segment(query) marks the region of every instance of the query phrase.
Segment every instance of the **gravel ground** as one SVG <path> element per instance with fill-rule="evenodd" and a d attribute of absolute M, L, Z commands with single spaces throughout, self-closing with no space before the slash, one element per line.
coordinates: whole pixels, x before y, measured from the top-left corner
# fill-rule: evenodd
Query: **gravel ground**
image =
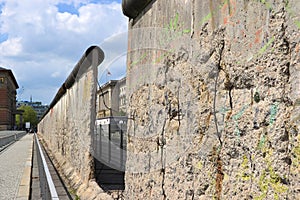
<path fill-rule="evenodd" d="M 19 183 L 22 176 L 25 165 L 26 160 L 28 157 L 29 150 L 32 144 L 33 136 L 32 134 L 27 134 L 22 138 L 0 153 L 0 200 L 8 200 L 15 199 L 16 195 L 18 191 Z"/>

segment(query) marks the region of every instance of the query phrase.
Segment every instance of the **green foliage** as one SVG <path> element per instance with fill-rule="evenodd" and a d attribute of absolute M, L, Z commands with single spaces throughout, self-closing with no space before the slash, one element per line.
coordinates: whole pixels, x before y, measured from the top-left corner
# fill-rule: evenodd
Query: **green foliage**
<path fill-rule="evenodd" d="M 74 189 L 70 189 L 69 192 L 73 198 L 73 199 L 78 200 L 80 200 L 80 197 L 76 194 L 76 190 Z"/>
<path fill-rule="evenodd" d="M 126 111 L 125 113 L 122 109 L 118 114 L 120 116 L 126 116 Z"/>
<path fill-rule="evenodd" d="M 36 126 L 38 122 L 37 115 L 34 109 L 30 106 L 24 106 L 24 105 L 20 107 L 19 110 L 23 110 L 24 111 L 23 116 L 23 123 L 28 122 L 30 122 L 31 126 L 31 127 L 35 127 Z M 18 114 L 16 117 L 16 124 L 19 125 L 20 125 L 20 117 Z"/>

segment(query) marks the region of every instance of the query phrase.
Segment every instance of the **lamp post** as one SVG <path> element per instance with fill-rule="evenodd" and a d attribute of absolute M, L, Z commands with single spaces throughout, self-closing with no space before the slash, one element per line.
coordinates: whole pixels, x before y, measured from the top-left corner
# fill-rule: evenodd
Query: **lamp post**
<path fill-rule="evenodd" d="M 123 161 L 123 133 L 122 126 L 124 122 L 125 121 L 121 120 L 119 121 L 120 127 L 120 169 L 122 169 Z"/>

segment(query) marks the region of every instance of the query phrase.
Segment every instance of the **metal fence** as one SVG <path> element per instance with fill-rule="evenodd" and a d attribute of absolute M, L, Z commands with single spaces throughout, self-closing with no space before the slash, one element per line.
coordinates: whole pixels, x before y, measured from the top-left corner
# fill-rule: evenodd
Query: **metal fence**
<path fill-rule="evenodd" d="M 20 131 L 16 132 L 6 131 L 8 132 L 4 131 L 2 135 L 0 135 L 0 150 L 4 148 L 10 144 L 16 141 L 28 133 L 24 132 L 26 131 Z"/>
<path fill-rule="evenodd" d="M 104 164 L 113 168 L 120 171 L 125 171 L 126 159 L 126 139 L 127 121 L 127 117 L 122 117 L 108 117 L 96 120 L 96 127 L 93 137 L 93 143 L 94 157 Z"/>
<path fill-rule="evenodd" d="M 38 140 L 37 134 L 35 134 L 35 146 L 37 155 L 37 159 L 39 171 L 40 182 L 41 194 L 43 200 L 59 200 L 57 192 L 54 184 L 47 164 L 40 144 Z"/>
<path fill-rule="evenodd" d="M 109 117 L 98 119 L 96 121 L 95 131 L 92 138 L 93 140 L 94 163 L 95 175 L 96 181 L 99 185 L 104 191 L 125 190 L 125 180 L 126 158 L 126 144 L 127 144 L 126 140 L 127 121 L 127 117 L 115 116 L 113 117 Z"/>

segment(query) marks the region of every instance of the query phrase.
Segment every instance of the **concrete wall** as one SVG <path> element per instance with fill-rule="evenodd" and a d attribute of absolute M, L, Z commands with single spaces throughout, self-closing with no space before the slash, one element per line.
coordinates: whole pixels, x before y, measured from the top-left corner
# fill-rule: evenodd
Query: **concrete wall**
<path fill-rule="evenodd" d="M 49 147 L 53 153 L 64 157 L 76 170 L 81 177 L 80 177 L 84 182 L 88 181 L 91 171 L 91 166 L 83 164 L 89 163 L 91 159 L 89 145 L 91 142 L 91 121 L 94 117 L 92 118 L 93 101 L 92 90 L 96 87 L 92 85 L 93 83 L 94 75 L 92 71 L 90 71 L 75 84 L 50 111 L 39 124 L 39 131 L 43 136 Z"/>
<path fill-rule="evenodd" d="M 188 0 L 154 1 L 135 19 L 130 19 L 127 74 L 128 112 L 130 118 L 128 126 L 126 185 L 125 199 L 300 199 L 300 150 L 300 97 L 299 30 L 300 18 L 299 13 L 300 5 L 297 0 L 284 1 L 234 0 L 219 1 L 207 0 L 203 1 Z"/>
<path fill-rule="evenodd" d="M 38 125 L 38 132 L 43 141 L 45 147 L 52 157 L 56 167 L 69 187 L 70 191 L 74 193 L 83 199 L 92 199 L 96 196 L 109 199 L 99 187 L 93 179 L 94 174 L 93 167 L 93 156 L 91 146 L 91 139 L 94 132 L 94 128 L 96 113 L 97 68 L 97 66 L 102 62 L 103 56 L 98 48 L 94 48 L 89 53 L 88 50 L 74 69 L 75 73 L 68 76 L 74 78 L 74 83 L 67 86 L 67 80 L 62 86 L 54 99 L 48 112 L 43 118 Z M 63 93 L 64 88 L 68 88 Z M 55 98 L 59 96 L 61 98 Z"/>

